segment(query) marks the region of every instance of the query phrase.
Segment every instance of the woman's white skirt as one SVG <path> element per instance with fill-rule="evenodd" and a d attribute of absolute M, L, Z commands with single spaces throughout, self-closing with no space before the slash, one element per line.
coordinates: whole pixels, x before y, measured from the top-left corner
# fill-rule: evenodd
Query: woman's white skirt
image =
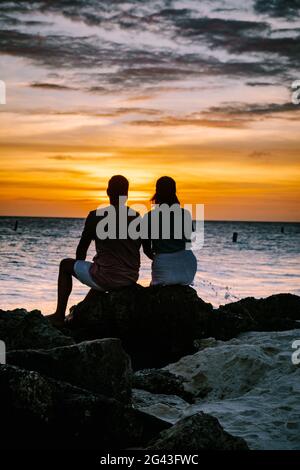
<path fill-rule="evenodd" d="M 151 285 L 171 285 L 175 284 L 188 285 L 192 284 L 197 270 L 197 261 L 195 256 L 191 250 L 184 250 L 172 253 L 164 253 L 156 254 L 152 264 L 152 280 Z"/>

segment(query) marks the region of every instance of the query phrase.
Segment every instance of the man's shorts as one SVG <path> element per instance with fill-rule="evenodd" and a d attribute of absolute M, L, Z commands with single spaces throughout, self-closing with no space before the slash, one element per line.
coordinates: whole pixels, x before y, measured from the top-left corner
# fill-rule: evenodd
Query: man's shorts
<path fill-rule="evenodd" d="M 93 279 L 90 273 L 90 269 L 93 263 L 87 261 L 79 260 L 75 262 L 74 267 L 74 271 L 77 278 L 80 282 L 95 290 L 104 291 L 104 289 L 97 285 L 95 281 Z"/>

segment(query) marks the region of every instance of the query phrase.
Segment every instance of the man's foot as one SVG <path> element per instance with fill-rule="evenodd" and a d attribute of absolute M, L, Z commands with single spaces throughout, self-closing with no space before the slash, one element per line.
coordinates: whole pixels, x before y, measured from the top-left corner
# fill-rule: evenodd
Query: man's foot
<path fill-rule="evenodd" d="M 52 325 L 58 328 L 60 328 L 64 326 L 64 318 L 63 318 L 55 313 L 54 314 L 48 315 L 45 318 L 49 320 Z"/>

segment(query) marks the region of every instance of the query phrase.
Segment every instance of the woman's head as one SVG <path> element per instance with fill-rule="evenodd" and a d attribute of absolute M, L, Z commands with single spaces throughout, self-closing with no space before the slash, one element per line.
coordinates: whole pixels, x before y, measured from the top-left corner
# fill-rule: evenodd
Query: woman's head
<path fill-rule="evenodd" d="M 166 205 L 180 204 L 176 194 L 176 181 L 172 178 L 167 176 L 163 176 L 157 180 L 156 185 L 156 191 L 154 195 L 151 200 L 156 204 L 168 204 Z"/>

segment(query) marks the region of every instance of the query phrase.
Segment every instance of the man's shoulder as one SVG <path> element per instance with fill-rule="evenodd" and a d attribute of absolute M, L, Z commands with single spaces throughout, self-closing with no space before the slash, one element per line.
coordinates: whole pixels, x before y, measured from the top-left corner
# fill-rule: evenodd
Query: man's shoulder
<path fill-rule="evenodd" d="M 97 210 L 96 209 L 91 211 L 88 213 L 87 219 L 88 218 L 92 218 L 96 216 L 96 214 Z"/>
<path fill-rule="evenodd" d="M 101 217 L 103 217 L 110 208 L 112 206 L 100 206 L 102 207 L 98 207 L 98 208 L 91 211 L 89 213 L 87 217 L 87 218 L 91 219 L 95 219 Z"/>
<path fill-rule="evenodd" d="M 110 214 L 114 210 L 114 206 L 110 205 L 106 206 L 102 206 L 94 210 L 90 211 L 87 217 L 88 221 L 93 221 L 101 219 Z M 140 213 L 133 209 L 128 206 L 124 206 L 126 207 L 127 215 L 129 220 L 132 219 L 140 218 L 141 217 Z M 118 210 L 115 211 L 116 216 L 120 216 L 120 214 Z"/>

